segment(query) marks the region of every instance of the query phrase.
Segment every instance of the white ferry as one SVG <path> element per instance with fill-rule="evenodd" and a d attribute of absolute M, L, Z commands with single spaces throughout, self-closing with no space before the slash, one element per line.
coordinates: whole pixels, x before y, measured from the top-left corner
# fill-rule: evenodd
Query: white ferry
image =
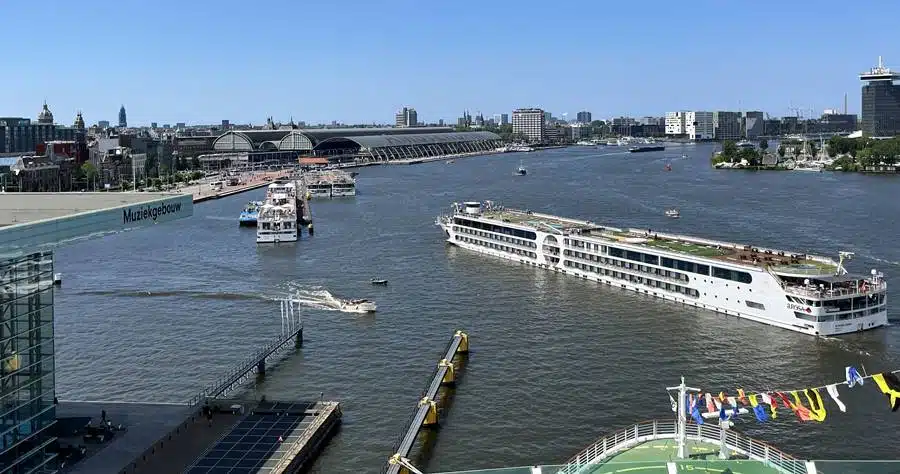
<path fill-rule="evenodd" d="M 311 198 L 321 198 L 350 197 L 356 195 L 356 181 L 352 174 L 346 172 L 341 170 L 326 170 L 324 171 L 310 171 L 303 173 L 302 178 L 305 185 Z"/>
<path fill-rule="evenodd" d="M 257 243 L 297 242 L 298 238 L 298 229 L 299 219 L 298 208 L 299 200 L 296 182 L 292 181 L 271 183 L 267 190 L 265 203 L 259 209 L 257 220 Z"/>
<path fill-rule="evenodd" d="M 841 252 L 839 263 L 829 258 L 680 235 L 663 234 L 652 230 L 624 229 L 600 226 L 591 222 L 504 208 L 488 201 L 454 204 L 452 214 L 439 217 L 436 222 L 447 234 L 447 241 L 462 248 L 535 266 L 673 301 L 748 319 L 807 334 L 824 336 L 851 333 L 887 325 L 886 284 L 882 274 L 873 269 L 870 276 L 849 274 L 843 266 L 853 253 Z"/>

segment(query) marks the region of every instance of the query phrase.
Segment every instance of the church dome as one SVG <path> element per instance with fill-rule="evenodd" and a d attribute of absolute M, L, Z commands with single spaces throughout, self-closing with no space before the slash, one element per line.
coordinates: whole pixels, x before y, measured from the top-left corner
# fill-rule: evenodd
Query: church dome
<path fill-rule="evenodd" d="M 53 115 L 50 111 L 46 102 L 44 102 L 42 110 L 38 116 L 38 123 L 47 123 L 52 124 L 54 120 Z"/>
<path fill-rule="evenodd" d="M 85 125 L 81 112 L 78 112 L 76 118 L 74 122 L 74 128 L 79 129 L 84 129 Z"/>

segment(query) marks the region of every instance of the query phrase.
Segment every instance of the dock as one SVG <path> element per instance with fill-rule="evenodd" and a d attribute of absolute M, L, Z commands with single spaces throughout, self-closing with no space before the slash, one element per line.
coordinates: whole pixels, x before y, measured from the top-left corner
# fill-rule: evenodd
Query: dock
<path fill-rule="evenodd" d="M 385 468 L 382 472 L 386 474 L 408 474 L 420 472 L 411 463 L 408 457 L 422 428 L 437 425 L 439 420 L 437 403 L 435 400 L 442 386 L 455 384 L 457 379 L 456 367 L 453 362 L 454 358 L 458 356 L 463 357 L 469 352 L 469 342 L 468 335 L 462 331 L 456 331 L 449 342 L 430 379 L 408 423 L 408 427 L 395 446 L 394 453 L 389 459 Z"/>
<path fill-rule="evenodd" d="M 277 474 L 298 472 L 309 467 L 341 422 L 342 413 L 339 402 L 322 400 L 314 401 L 270 401 L 223 397 L 239 388 L 255 375 L 265 374 L 267 366 L 288 349 L 302 347 L 303 327 L 297 300 L 281 300 L 281 334 L 185 403 L 158 404 L 99 401 L 92 402 L 62 401 L 57 409 L 62 423 L 68 427 L 60 439 L 72 445 L 87 445 L 85 459 L 78 460 L 60 472 L 68 474 L 126 474 L 163 473 L 210 474 L 223 472 Z M 112 424 L 100 443 L 87 443 L 86 426 L 103 427 L 106 421 Z"/>

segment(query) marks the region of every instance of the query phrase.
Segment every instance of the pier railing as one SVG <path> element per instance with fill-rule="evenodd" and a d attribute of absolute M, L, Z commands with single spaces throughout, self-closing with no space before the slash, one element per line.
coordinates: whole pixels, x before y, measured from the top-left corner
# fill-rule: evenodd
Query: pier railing
<path fill-rule="evenodd" d="M 302 338 L 303 325 L 299 311 L 299 303 L 292 299 L 281 300 L 281 334 L 273 337 L 270 341 L 234 366 L 204 389 L 199 392 L 186 402 L 189 407 L 196 407 L 203 403 L 206 399 L 219 397 L 234 389 L 246 381 L 254 374 L 256 369 L 268 359 L 283 351 L 290 346 L 289 343 L 297 338 Z"/>
<path fill-rule="evenodd" d="M 677 434 L 677 425 L 675 420 L 654 420 L 640 423 L 603 437 L 582 451 L 568 462 L 557 474 L 577 474 L 589 471 L 589 466 L 594 466 L 621 452 L 648 441 L 663 439 L 675 439 Z M 761 462 L 786 474 L 808 474 L 806 461 L 797 459 L 763 442 L 752 439 L 732 430 L 725 430 L 725 446 L 732 451 L 745 456 L 751 460 Z M 721 447 L 722 430 L 720 426 L 711 424 L 697 425 L 689 422 L 686 427 L 686 439 L 704 442 Z"/>

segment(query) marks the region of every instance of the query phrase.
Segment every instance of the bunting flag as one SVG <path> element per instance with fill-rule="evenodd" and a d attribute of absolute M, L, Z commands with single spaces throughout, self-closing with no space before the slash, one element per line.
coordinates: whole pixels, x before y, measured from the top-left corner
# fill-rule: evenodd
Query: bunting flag
<path fill-rule="evenodd" d="M 900 380 L 892 373 L 884 373 L 873 376 L 873 379 L 876 383 L 879 389 L 888 397 L 892 412 L 896 412 L 900 407 Z"/>
<path fill-rule="evenodd" d="M 864 385 L 866 379 L 873 379 L 877 387 L 888 399 L 891 412 L 900 412 L 900 379 L 897 375 L 900 370 L 869 375 L 862 375 L 854 366 L 846 366 L 844 372 L 845 380 L 821 386 L 791 390 L 768 390 L 749 394 L 742 388 L 736 390 L 737 396 L 728 396 L 724 390 L 713 396 L 713 392 L 698 393 L 696 399 L 691 396 L 689 406 L 692 419 L 703 421 L 700 408 L 705 401 L 707 416 L 715 414 L 723 421 L 739 415 L 741 406 L 748 406 L 759 423 L 777 419 L 777 410 L 779 403 L 793 412 L 800 421 L 809 421 L 824 422 L 827 416 L 827 410 L 821 392 L 823 388 L 840 411 L 846 413 L 846 406 L 839 398 L 838 385 L 845 385 L 851 388 Z"/>
<path fill-rule="evenodd" d="M 831 384 L 826 386 L 826 390 L 840 410 L 842 412 L 846 412 L 846 407 L 843 402 L 839 399 L 839 395 L 836 384 Z"/>

